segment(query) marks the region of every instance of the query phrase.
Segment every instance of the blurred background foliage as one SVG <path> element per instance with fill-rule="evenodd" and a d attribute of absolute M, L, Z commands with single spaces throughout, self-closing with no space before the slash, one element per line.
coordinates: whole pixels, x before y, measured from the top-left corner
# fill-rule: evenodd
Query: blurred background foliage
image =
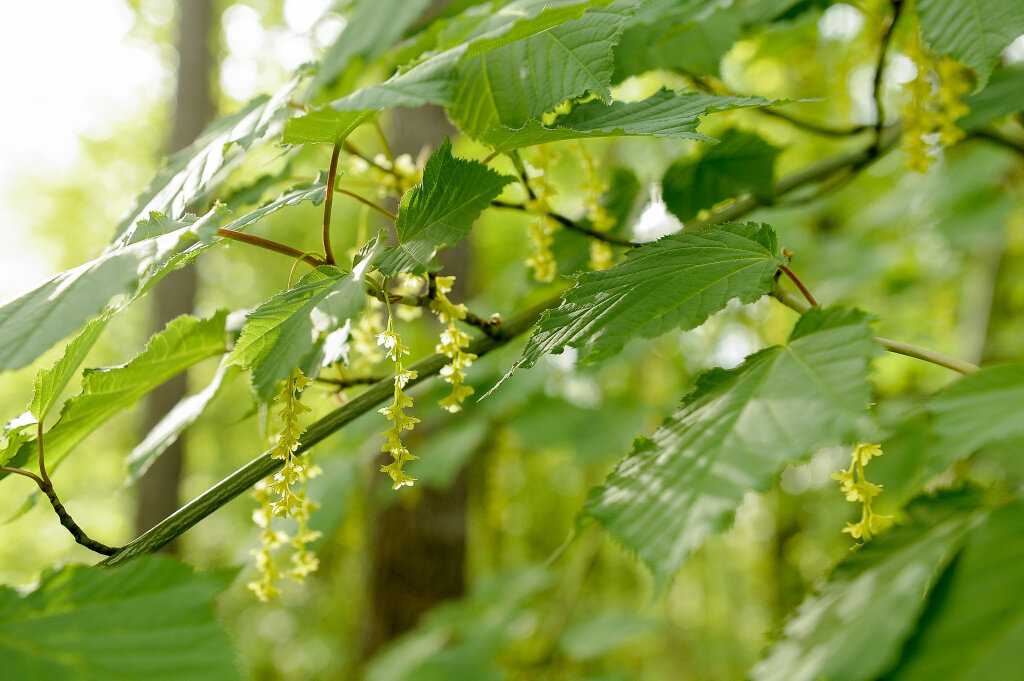
<path fill-rule="evenodd" d="M 629 344 L 619 358 L 596 366 L 576 366 L 569 352 L 516 375 L 493 396 L 453 417 L 434 406 L 444 389 L 430 383 L 414 390 L 422 426 L 408 440 L 421 459 L 409 467 L 422 484 L 393 494 L 375 468 L 381 417 L 369 413 L 317 448 L 312 457 L 326 471 L 312 486 L 321 570 L 270 604 L 258 603 L 246 588 L 248 567 L 220 601 L 221 613 L 253 679 L 367 678 L 372 679 L 736 679 L 757 659 L 776 625 L 851 546 L 841 527 L 853 512 L 828 476 L 845 462 L 846 452 L 826 450 L 804 465 L 787 469 L 776 491 L 747 497 L 731 532 L 708 541 L 659 598 L 647 572 L 594 527 L 576 525 L 588 488 L 600 482 L 637 436 L 651 433 L 704 368 L 736 365 L 750 352 L 785 339 L 795 314 L 767 299 L 748 307 L 733 306 L 697 330 Z M 907 173 L 897 151 L 825 194 L 800 196 L 754 214 L 774 225 L 819 300 L 854 305 L 878 315 L 877 332 L 976 362 L 1011 357 L 1024 345 L 1024 279 L 1024 204 L 1021 155 L 975 138 L 946 149 L 926 174 Z M 104 248 L 118 219 L 158 168 L 173 115 L 175 11 L 168 0 L 115 1 L 104 7 L 131 24 L 124 38 L 153 61 L 151 79 L 134 85 L 132 115 L 117 115 L 79 139 L 73 164 L 54 172 L 24 164 L 8 174 L 3 206 L 22 250 L 4 255 L 46 263 L 40 276 L 78 264 Z M 836 127 L 873 123 L 872 78 L 885 2 L 863 0 L 847 3 L 805 2 L 768 28 L 742 34 L 721 49 L 720 78 L 732 91 L 808 101 L 784 109 L 791 115 Z M 456 484 L 467 485 L 465 595 L 431 610 L 406 634 L 370 652 L 365 645 L 374 519 L 390 504 L 415 508 L 428 487 L 443 491 Z M 305 0 L 218 2 L 216 101 L 221 113 L 233 111 L 255 94 L 275 90 L 299 64 L 322 57 L 344 25 L 349 3 Z M 58 473 L 67 507 L 92 534 L 110 543 L 131 540 L 134 491 L 122 485 L 124 457 L 143 435 L 139 409 L 124 414 L 89 438 Z M 266 447 L 245 377 L 232 371 L 210 409 L 187 433 L 182 498 L 190 499 Z M 525 216 L 490 210 L 472 231 L 466 302 L 479 313 L 512 313 L 516 304 L 555 290 L 531 280 Z M 697 142 L 615 138 L 587 142 L 587 152 L 646 238 L 679 228 L 658 197 L 659 180 L 673 160 L 704 152 Z M 287 285 L 288 269 L 278 256 L 232 244 L 199 260 L 197 315 L 253 306 Z M 0 527 L 0 579 L 9 584 L 31 584 L 44 567 L 64 561 L 92 562 L 93 556 L 74 544 L 43 505 Z M 252 499 L 237 499 L 186 534 L 179 549 L 186 560 L 203 567 L 246 564 L 257 542 Z M 850 139 L 815 135 L 757 110 L 720 113 L 704 124 L 711 135 L 732 127 L 754 132 L 782 149 L 777 176 L 852 146 Z M 874 362 L 879 421 L 905 413 L 953 377 L 944 369 L 890 354 Z M 236 198 L 252 205 L 327 167 L 329 148 L 265 149 L 236 173 L 232 185 L 243 189 L 264 176 L 263 190 Z M 140 350 L 148 335 L 145 301 L 116 319 L 88 359 L 87 367 L 124 363 Z M 583 158 L 576 142 L 554 144 L 555 208 L 570 215 L 583 209 Z M 307 205 L 267 217 L 260 230 L 301 248 L 317 247 L 319 211 Z M 337 244 L 352 249 L 377 220 L 358 204 L 339 197 L 335 209 Z M 887 484 L 879 504 L 900 505 L 900 467 L 916 455 L 912 441 L 872 465 L 873 479 Z M 487 390 L 519 355 L 516 344 L 474 364 L 470 377 L 479 394 Z M 19 414 L 31 390 L 31 369 L 0 375 L 0 409 Z M 686 76 L 660 71 L 624 80 L 616 95 L 635 98 L 664 86 L 690 87 Z M 896 111 L 915 67 L 897 49 L 887 70 L 885 101 Z M 403 325 L 415 357 L 432 352 L 439 328 L 434 321 Z M 381 66 L 348 70 L 334 87 L 339 92 L 388 76 Z M 9 483 L 0 507 L 3 519 L 18 515 L 30 484 Z M 586 265 L 568 256 L 583 243 L 563 233 L 555 248 L 564 275 Z M 217 363 L 211 359 L 188 373 L 190 393 L 208 385 Z M 313 418 L 329 411 L 342 398 L 319 386 Z M 353 144 L 374 154 L 381 149 L 371 128 L 355 134 Z M 484 148 L 459 138 L 455 153 L 480 158 Z M 30 281 L 5 284 L 4 299 L 30 288 Z M 1020 475 L 1009 468 L 986 472 L 993 476 Z M 61 89 L 57 80 L 36 87 Z"/>

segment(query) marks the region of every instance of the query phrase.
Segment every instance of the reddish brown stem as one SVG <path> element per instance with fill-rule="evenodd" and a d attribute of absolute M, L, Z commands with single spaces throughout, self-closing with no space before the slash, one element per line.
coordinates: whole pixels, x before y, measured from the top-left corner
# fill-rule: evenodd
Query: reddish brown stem
<path fill-rule="evenodd" d="M 807 301 L 812 307 L 817 307 L 818 303 L 808 289 L 792 271 L 786 265 L 780 265 L 780 270 L 786 274 L 790 278 L 800 291 Z"/>
<path fill-rule="evenodd" d="M 314 267 L 326 264 L 324 260 L 306 252 L 305 253 L 295 248 L 271 240 L 220 227 L 216 233 L 220 237 L 252 245 L 267 250 L 291 256 L 304 262 Z"/>
<path fill-rule="evenodd" d="M 333 197 L 336 180 L 338 160 L 341 149 L 340 141 L 334 145 L 329 168 L 326 199 L 325 200 L 322 237 L 326 263 L 334 265 L 336 263 L 331 246 L 330 239 L 330 231 Z"/>
<path fill-rule="evenodd" d="M 398 217 L 397 215 L 356 193 L 346 189 L 338 187 L 335 191 L 355 199 L 360 202 L 387 217 L 393 221 L 397 221 Z"/>

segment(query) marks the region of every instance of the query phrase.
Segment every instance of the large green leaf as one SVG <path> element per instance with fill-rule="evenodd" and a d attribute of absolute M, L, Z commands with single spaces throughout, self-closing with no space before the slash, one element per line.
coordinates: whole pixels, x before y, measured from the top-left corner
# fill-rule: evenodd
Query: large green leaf
<path fill-rule="evenodd" d="M 632 5 L 616 3 L 608 7 L 592 7 L 581 17 L 464 60 L 461 64 L 459 81 L 450 110 L 451 117 L 465 133 L 478 138 L 496 127 L 518 128 L 552 110 L 566 100 L 579 97 L 590 92 L 609 104 L 613 61 L 612 50 L 623 30 Z"/>
<path fill-rule="evenodd" d="M 48 466 L 53 469 L 87 436 L 117 413 L 131 406 L 152 389 L 203 359 L 226 352 L 224 328 L 226 313 L 220 312 L 206 320 L 184 315 L 169 322 L 166 328 L 152 337 L 142 352 L 125 365 L 85 371 L 82 393 L 68 400 L 62 408 L 59 420 L 45 433 L 44 442 Z M 36 446 L 34 441 L 22 446 L 11 465 L 23 465 L 30 457 Z"/>
<path fill-rule="evenodd" d="M 211 211 L 206 218 L 179 226 L 170 232 L 136 242 L 125 247 L 109 250 L 98 258 L 55 276 L 34 290 L 0 307 L 0 370 L 19 368 L 28 364 L 59 340 L 82 327 L 86 321 L 98 315 L 112 304 L 121 309 L 147 285 L 152 283 L 166 272 L 165 266 L 183 241 L 194 240 L 196 232 L 215 211 Z"/>
<path fill-rule="evenodd" d="M 920 18 L 922 35 L 936 53 L 949 55 L 973 69 L 978 77 L 977 90 L 984 88 L 1001 53 L 1007 46 L 1024 32 L 1024 4 L 1016 0 L 918 0 L 916 6 Z"/>
<path fill-rule="evenodd" d="M 936 395 L 928 402 L 927 409 L 934 417 L 933 427 L 938 439 L 933 448 L 934 452 L 930 462 L 930 472 L 936 473 L 987 444 L 1024 436 L 1024 363 L 985 367 L 977 373 L 964 377 Z"/>
<path fill-rule="evenodd" d="M 180 218 L 191 207 L 208 200 L 227 175 L 244 156 L 243 152 L 255 145 L 268 143 L 277 137 L 285 120 L 295 112 L 288 104 L 299 81 L 298 76 L 286 84 L 272 96 L 260 96 L 235 113 L 216 120 L 191 145 L 168 158 L 165 167 L 155 178 L 129 214 L 119 224 L 113 247 L 125 246 L 141 239 L 135 224 L 155 211 L 174 219 Z"/>
<path fill-rule="evenodd" d="M 366 87 L 331 103 L 336 110 L 379 110 L 396 106 L 415 107 L 431 104 L 446 106 L 451 104 L 459 82 L 460 61 L 470 55 L 476 59 L 492 50 L 508 45 L 507 39 L 523 40 L 552 27 L 553 16 L 560 20 L 592 6 L 607 4 L 602 2 L 571 0 L 520 0 L 504 6 L 500 11 L 479 15 L 469 22 L 471 27 L 451 46 L 396 74 L 384 82 Z"/>
<path fill-rule="evenodd" d="M 242 678 L 231 642 L 214 614 L 214 599 L 234 578 L 234 571 L 196 573 L 188 566 L 167 557 L 145 556 L 115 568 L 69 565 L 45 574 L 38 587 L 24 596 L 10 587 L 0 586 L 0 656 L 4 679 L 63 681 L 228 681 Z"/>
<path fill-rule="evenodd" d="M 779 256 L 777 236 L 770 226 L 753 223 L 742 223 L 668 236 L 628 252 L 627 258 L 606 270 L 581 274 L 576 285 L 565 293 L 561 305 L 556 309 L 545 312 L 516 366 L 531 367 L 546 353 L 559 352 L 566 346 L 580 348 L 582 361 L 598 361 L 615 354 L 632 338 L 657 336 L 676 328 L 693 329 L 735 298 L 749 304 L 772 290 L 776 269 L 785 262 Z"/>
<path fill-rule="evenodd" d="M 1024 110 L 1024 65 L 1019 64 L 1015 66 L 996 70 L 983 90 L 965 98 L 963 103 L 970 108 L 969 113 L 957 121 L 957 125 L 967 132 L 973 132 L 995 119 L 1012 113 Z"/>
<path fill-rule="evenodd" d="M 754 134 L 729 129 L 722 137 L 720 144 L 711 146 L 705 154 L 697 160 L 681 159 L 669 167 L 662 180 L 663 198 L 668 209 L 684 223 L 696 216 L 700 210 L 709 208 L 722 201 L 748 192 L 768 203 L 773 197 L 775 159 L 781 150 Z"/>
<path fill-rule="evenodd" d="M 479 162 L 454 157 L 451 152 L 451 142 L 447 138 L 439 149 L 433 153 L 426 163 L 421 183 L 407 191 L 401 201 L 396 228 L 400 245 L 386 252 L 376 266 L 387 276 L 429 264 L 438 249 L 452 246 L 469 233 L 472 224 L 480 214 L 513 178 L 496 172 Z"/>
<path fill-rule="evenodd" d="M 919 622 L 917 632 L 905 647 L 900 665 L 884 678 L 890 681 L 1017 681 L 1021 675 L 1021 652 L 1024 648 L 1024 523 L 1024 502 L 1016 500 L 992 511 L 983 523 L 971 530 L 961 554 L 948 570 L 938 588 L 933 591 L 925 614 Z M 896 610 L 887 599 L 882 599 L 889 614 Z M 864 653 L 874 655 L 874 649 L 866 648 Z"/>
<path fill-rule="evenodd" d="M 125 460 L 127 467 L 126 485 L 133 483 L 144 474 L 158 457 L 177 440 L 183 431 L 195 422 L 219 391 L 228 368 L 224 363 L 218 369 L 210 383 L 202 390 L 181 400 L 168 412 L 160 420 L 148 433 L 142 441 L 134 447 Z"/>
<path fill-rule="evenodd" d="M 701 93 L 679 93 L 663 90 L 644 100 L 636 102 L 613 102 L 610 106 L 596 100 L 576 106 L 567 114 L 558 117 L 551 126 L 545 126 L 534 120 L 517 130 L 498 128 L 490 131 L 481 139 L 496 151 L 501 152 L 532 145 L 570 139 L 633 135 L 714 141 L 709 137 L 696 131 L 702 117 L 711 113 L 730 109 L 770 105 L 769 101 L 760 97 L 744 97 L 709 95 Z"/>
<path fill-rule="evenodd" d="M 43 421 L 56 400 L 67 385 L 106 326 L 107 319 L 101 316 L 88 324 L 67 346 L 62 356 L 52 367 L 40 369 L 34 378 L 34 393 L 28 409 L 39 422 Z"/>
<path fill-rule="evenodd" d="M 875 679 L 894 663 L 926 604 L 927 595 L 962 545 L 966 531 L 984 518 L 984 513 L 970 508 L 958 512 L 956 498 L 946 497 L 940 500 L 919 502 L 910 509 L 911 521 L 868 542 L 841 563 L 818 593 L 806 599 L 786 625 L 781 638 L 751 672 L 753 681 L 815 681 L 819 679 L 843 679 L 847 681 L 869 681 Z M 952 678 L 941 673 L 930 678 Z"/>
<path fill-rule="evenodd" d="M 321 89 L 330 85 L 357 59 L 364 63 L 372 60 L 387 51 L 418 18 L 430 4 L 430 0 L 375 0 L 353 3 L 352 11 L 346 17 L 346 25 L 322 59 L 319 69 L 310 85 L 310 93 L 314 94 Z"/>
<path fill-rule="evenodd" d="M 825 446 L 852 442 L 865 424 L 870 392 L 867 377 L 869 358 L 878 351 L 865 314 L 854 310 L 813 308 L 800 318 L 786 346 L 774 346 L 753 354 L 733 370 L 716 369 L 702 375 L 676 412 L 664 422 L 651 439 L 639 439 L 632 453 L 617 465 L 603 486 L 593 489 L 585 507 L 628 550 L 637 554 L 663 584 L 708 535 L 727 530 L 746 492 L 770 489 L 785 464 L 802 459 Z"/>
<path fill-rule="evenodd" d="M 258 398 L 264 402 L 271 399 L 279 382 L 289 376 L 296 366 L 308 376 L 314 376 L 323 361 L 323 345 L 327 336 L 341 329 L 347 319 L 354 317 L 365 306 L 365 286 L 361 267 L 354 276 L 334 266 L 321 266 L 304 276 L 292 287 L 275 295 L 248 314 L 240 336 L 228 360 L 228 364 L 237 364 L 252 370 L 252 386 Z M 333 299 L 330 311 L 324 309 L 329 297 Z"/>

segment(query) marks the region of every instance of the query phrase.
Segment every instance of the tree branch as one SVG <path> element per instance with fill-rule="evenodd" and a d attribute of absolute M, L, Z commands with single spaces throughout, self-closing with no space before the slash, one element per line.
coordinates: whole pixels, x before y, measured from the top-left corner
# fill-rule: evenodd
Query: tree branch
<path fill-rule="evenodd" d="M 553 212 L 548 212 L 547 216 L 551 218 L 566 228 L 586 235 L 592 238 L 612 244 L 625 247 L 635 247 L 642 244 L 616 235 L 597 231 L 584 224 L 573 220 L 563 215 Z M 498 208 L 509 209 L 525 212 L 529 212 L 528 208 L 523 204 L 510 203 L 496 200 L 491 202 L 491 206 Z"/>
<path fill-rule="evenodd" d="M 293 247 L 260 237 L 220 227 L 217 231 L 217 236 L 234 241 L 251 245 L 267 250 L 283 254 L 302 261 L 314 267 L 327 264 L 324 260 L 306 252 L 305 253 Z"/>
<path fill-rule="evenodd" d="M 100 564 L 111 566 L 119 564 L 138 556 L 155 552 L 230 501 L 250 489 L 255 483 L 276 471 L 284 462 L 270 457 L 269 450 L 246 464 L 147 532 L 118 550 Z M 393 396 L 394 387 L 393 378 L 388 377 L 354 397 L 349 403 L 335 410 L 312 424 L 302 436 L 296 454 L 303 453 L 361 415 L 374 409 Z M 561 295 L 550 298 L 514 316 L 503 325 L 504 338 L 481 337 L 472 342 L 466 351 L 482 356 L 528 330 L 538 319 L 542 311 L 558 305 L 561 300 Z M 450 359 L 441 354 L 435 354 L 409 367 L 417 372 L 417 378 L 410 380 L 409 385 L 418 383 L 439 372 Z"/>

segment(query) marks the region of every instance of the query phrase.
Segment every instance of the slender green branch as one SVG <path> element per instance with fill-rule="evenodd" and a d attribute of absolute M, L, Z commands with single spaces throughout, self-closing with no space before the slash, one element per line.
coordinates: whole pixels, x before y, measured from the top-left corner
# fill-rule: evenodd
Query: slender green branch
<path fill-rule="evenodd" d="M 357 376 L 353 377 L 339 378 L 317 377 L 314 382 L 331 385 L 341 389 L 358 386 L 373 384 L 385 379 L 385 377 L 377 376 Z"/>
<path fill-rule="evenodd" d="M 355 199 L 361 203 L 371 208 L 381 214 L 387 217 L 393 221 L 397 221 L 398 217 L 397 215 L 373 202 L 358 194 L 343 188 L 337 187 L 335 191 Z"/>
<path fill-rule="evenodd" d="M 986 130 L 982 129 L 972 133 L 967 137 L 986 141 L 1019 154 L 1024 155 L 1024 141 L 1011 138 L 993 130 Z"/>
<path fill-rule="evenodd" d="M 282 460 L 271 458 L 269 450 L 236 470 L 214 486 L 136 539 L 120 549 L 101 563 L 108 566 L 117 565 L 138 556 L 155 552 L 230 501 L 250 489 L 255 483 L 273 473 L 283 464 Z M 393 377 L 388 377 L 371 386 L 347 403 L 310 425 L 302 437 L 296 454 L 303 453 L 361 415 L 374 409 L 393 396 Z M 504 324 L 505 337 L 498 339 L 484 336 L 472 341 L 467 351 L 481 356 L 501 346 L 532 327 L 543 310 L 559 305 L 561 295 L 550 298 L 514 316 Z M 409 367 L 417 372 L 417 378 L 410 380 L 410 386 L 438 373 L 451 360 L 443 354 L 435 354 Z"/>
<path fill-rule="evenodd" d="M 880 337 L 875 338 L 887 351 L 917 359 L 950 369 L 965 375 L 975 373 L 980 369 L 977 365 L 925 348 Z M 776 286 L 772 295 L 784 305 L 801 314 L 810 309 L 809 305 L 792 294 Z"/>
<path fill-rule="evenodd" d="M 217 236 L 242 243 L 244 243 L 274 252 L 296 258 L 314 267 L 326 264 L 325 260 L 287 245 L 260 237 L 220 227 L 217 231 Z"/>
<path fill-rule="evenodd" d="M 335 258 L 331 247 L 330 236 L 330 231 L 332 214 L 333 194 L 336 184 L 337 168 L 341 147 L 341 143 L 336 143 L 333 148 L 328 175 L 326 198 L 324 204 L 324 213 L 322 234 L 323 248 L 325 256 L 325 261 L 329 264 L 336 264 Z"/>
<path fill-rule="evenodd" d="M 379 120 L 375 118 L 373 121 L 373 125 L 385 156 L 388 160 L 393 162 L 394 158 L 389 144 L 382 128 L 380 125 Z"/>
<path fill-rule="evenodd" d="M 19 468 L 0 466 L 0 472 L 24 476 L 32 480 L 42 489 L 44 483 L 40 477 L 29 471 Z"/>

